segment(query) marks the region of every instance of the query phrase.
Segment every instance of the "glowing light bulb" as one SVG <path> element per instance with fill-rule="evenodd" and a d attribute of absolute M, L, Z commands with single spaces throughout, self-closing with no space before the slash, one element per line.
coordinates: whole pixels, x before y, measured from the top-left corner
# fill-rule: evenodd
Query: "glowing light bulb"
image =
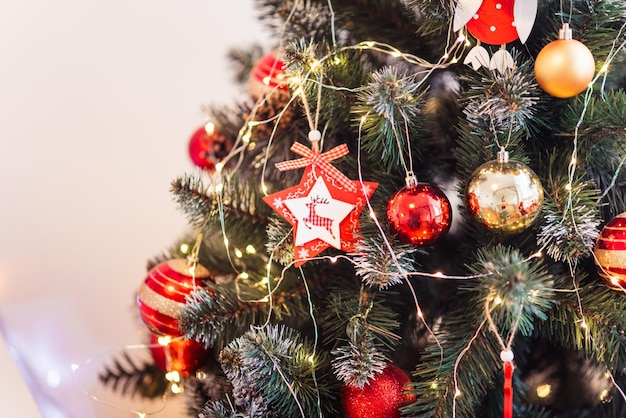
<path fill-rule="evenodd" d="M 217 173 L 220 173 L 223 169 L 224 166 L 223 163 L 219 162 L 215 164 L 215 169 Z"/>
<path fill-rule="evenodd" d="M 267 285 L 269 282 L 269 278 L 267 277 L 263 277 L 260 281 L 261 284 Z"/>
<path fill-rule="evenodd" d="M 256 250 L 254 246 L 250 244 L 248 246 L 247 244 L 245 251 L 249 254 L 256 254 Z"/>
<path fill-rule="evenodd" d="M 166 346 L 170 344 L 171 340 L 171 336 L 159 336 L 157 340 L 158 344 L 162 346 Z"/>
<path fill-rule="evenodd" d="M 571 183 L 567 183 L 564 188 L 566 189 L 564 190 L 570 191 L 572 190 L 572 186 Z"/>
<path fill-rule="evenodd" d="M 235 248 L 234 251 L 236 257 L 238 258 L 242 258 L 243 256 L 243 254 L 241 250 L 237 248 Z"/>
<path fill-rule="evenodd" d="M 190 266 L 188 270 L 191 275 L 193 276 L 195 274 L 196 266 L 197 265 L 194 265 Z"/>
<path fill-rule="evenodd" d="M 229 245 L 229 241 L 227 237 L 224 237 L 224 245 L 227 246 Z"/>
<path fill-rule="evenodd" d="M 205 131 L 210 135 L 214 133 L 215 129 L 215 127 L 214 123 L 210 122 L 207 122 L 204 127 Z"/>
<path fill-rule="evenodd" d="M 184 254 L 188 254 L 190 249 L 190 246 L 186 243 L 182 243 L 179 248 L 180 252 Z"/>
<path fill-rule="evenodd" d="M 328 259 L 330 259 L 331 263 L 335 263 L 337 262 L 337 258 L 336 256 L 332 256 Z"/>
<path fill-rule="evenodd" d="M 242 141 L 246 144 L 250 142 L 251 137 L 251 133 L 250 132 L 246 132 L 242 137 Z"/>
<path fill-rule="evenodd" d="M 315 358 L 313 354 L 312 354 L 307 357 L 307 361 L 311 362 L 309 363 L 314 363 Z"/>
<path fill-rule="evenodd" d="M 494 303 L 497 305 L 501 304 L 502 303 L 502 299 L 499 297 L 495 297 L 494 299 Z"/>
<path fill-rule="evenodd" d="M 247 272 L 243 272 L 239 274 L 239 278 L 244 279 L 244 280 L 249 278 L 249 276 Z"/>
<path fill-rule="evenodd" d="M 182 392 L 182 388 L 177 384 L 175 383 L 171 385 L 171 389 L 172 393 L 177 394 L 181 393 Z"/>
<path fill-rule="evenodd" d="M 370 48 L 374 46 L 374 42 L 372 41 L 368 41 L 364 43 L 366 44 L 365 45 Z"/>
<path fill-rule="evenodd" d="M 166 373 L 165 377 L 168 381 L 173 382 L 180 382 L 180 375 L 178 371 L 171 371 Z"/>
<path fill-rule="evenodd" d="M 584 320 L 580 323 L 582 324 L 580 325 L 582 329 L 586 329 L 587 327 L 587 325 L 585 321 Z"/>
<path fill-rule="evenodd" d="M 262 184 L 261 189 L 263 194 L 267 194 L 267 186 L 264 184 Z"/>
<path fill-rule="evenodd" d="M 551 385 L 549 384 L 544 384 L 537 386 L 536 392 L 538 397 L 541 398 L 545 398 L 549 396 L 551 392 Z"/>
<path fill-rule="evenodd" d="M 457 39 L 457 42 L 461 43 L 465 41 L 466 40 L 466 36 L 462 33 L 459 33 L 459 35 Z"/>
<path fill-rule="evenodd" d="M 462 395 L 461 391 L 457 389 L 455 393 L 455 397 L 460 397 Z"/>
<path fill-rule="evenodd" d="M 440 278 L 444 278 L 442 277 L 444 276 L 442 272 L 439 271 L 434 273 L 434 277 Z"/>
<path fill-rule="evenodd" d="M 600 73 L 604 73 L 608 72 L 608 68 L 609 68 L 608 64 L 605 63 L 600 69 L 599 71 Z"/>
<path fill-rule="evenodd" d="M 418 317 L 421 318 L 423 317 L 423 313 L 422 311 L 418 309 L 417 314 Z"/>

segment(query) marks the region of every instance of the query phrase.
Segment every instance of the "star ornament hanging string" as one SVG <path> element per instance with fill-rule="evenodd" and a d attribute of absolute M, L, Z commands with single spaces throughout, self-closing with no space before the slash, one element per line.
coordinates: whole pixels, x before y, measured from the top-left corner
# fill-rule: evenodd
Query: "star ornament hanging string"
<path fill-rule="evenodd" d="M 300 184 L 264 197 L 263 201 L 271 207 L 282 217 L 294 227 L 294 254 L 295 266 L 298 267 L 328 248 L 332 247 L 347 252 L 353 252 L 358 241 L 358 234 L 360 230 L 360 215 L 369 198 L 373 195 L 378 183 L 351 180 L 329 163 L 349 153 L 345 143 L 321 154 L 314 145 L 312 150 L 297 141 L 290 149 L 304 158 L 277 163 L 276 167 L 281 171 L 305 168 Z"/>

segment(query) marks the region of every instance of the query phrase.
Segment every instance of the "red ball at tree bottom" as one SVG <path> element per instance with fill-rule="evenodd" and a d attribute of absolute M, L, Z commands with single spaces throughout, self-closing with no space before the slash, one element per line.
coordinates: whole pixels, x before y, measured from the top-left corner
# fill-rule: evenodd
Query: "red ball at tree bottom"
<path fill-rule="evenodd" d="M 414 186 L 407 186 L 398 191 L 390 200 L 387 207 L 387 218 L 391 228 L 397 235 L 398 239 L 404 243 L 422 246 L 432 245 L 449 230 L 452 218 L 451 205 L 443 192 L 427 183 L 418 183 Z"/>
<path fill-rule="evenodd" d="M 362 388 L 347 386 L 342 387 L 341 402 L 347 418 L 400 418 L 400 413 L 399 408 L 409 403 L 415 399 L 413 395 L 404 392 L 404 385 L 411 381 L 404 371 L 392 364 L 388 364 L 381 374 L 377 376 L 367 385 Z"/>
<path fill-rule="evenodd" d="M 173 339 L 166 345 L 159 344 L 159 336 L 155 334 L 151 334 L 150 339 L 150 350 L 156 365 L 164 372 L 175 371 L 179 372 L 182 376 L 186 376 L 197 371 L 209 357 L 211 354 L 211 350 L 204 347 L 204 344 L 193 340 L 177 339 Z"/>

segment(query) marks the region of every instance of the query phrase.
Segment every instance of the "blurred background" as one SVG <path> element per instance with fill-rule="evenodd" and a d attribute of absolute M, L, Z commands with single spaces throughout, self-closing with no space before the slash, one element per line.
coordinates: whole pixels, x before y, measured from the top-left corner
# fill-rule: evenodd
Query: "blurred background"
<path fill-rule="evenodd" d="M 156 417 L 181 416 L 176 400 L 147 405 L 136 399 L 119 398 L 96 380 L 101 367 L 124 349 L 144 352 L 146 328 L 138 319 L 134 296 L 146 273 L 146 261 L 161 252 L 186 232 L 186 223 L 169 195 L 170 180 L 194 169 L 186 151 L 189 136 L 204 123 L 203 104 L 233 104 L 245 91 L 235 84 L 226 57 L 228 49 L 257 42 L 269 46 L 269 35 L 257 20 L 252 1 L 187 0 L 183 2 L 136 0 L 0 1 L 0 400 L 4 416 L 34 416 L 53 417 L 136 417 L 140 411 Z M 28 409 L 33 400 L 38 408 Z"/>

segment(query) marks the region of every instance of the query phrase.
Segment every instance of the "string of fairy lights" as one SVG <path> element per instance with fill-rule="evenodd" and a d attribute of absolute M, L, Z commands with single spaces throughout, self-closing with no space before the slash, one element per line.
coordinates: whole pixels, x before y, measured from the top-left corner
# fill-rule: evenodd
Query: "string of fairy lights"
<path fill-rule="evenodd" d="M 311 131 L 318 131 L 319 116 L 322 89 L 333 89 L 356 93 L 360 90 L 334 86 L 323 83 L 324 66 L 341 64 L 342 54 L 348 51 L 369 51 L 387 55 L 392 58 L 417 66 L 422 77 L 418 83 L 418 87 L 427 82 L 434 71 L 440 70 L 458 62 L 463 56 L 471 42 L 464 29 L 454 32 L 450 21 L 444 53 L 436 62 L 432 63 L 387 44 L 375 41 L 365 41 L 349 46 L 337 47 L 335 36 L 335 18 L 332 1 L 328 0 L 333 48 L 331 52 L 320 58 L 310 56 L 310 69 L 302 79 L 287 75 L 285 81 L 291 88 L 292 94 L 283 108 L 273 117 L 259 121 L 254 118 L 272 92 L 271 88 L 255 102 L 246 121 L 239 131 L 231 151 L 216 164 L 210 190 L 216 197 L 223 241 L 229 260 L 236 274 L 236 290 L 241 301 L 251 303 L 267 303 L 270 309 L 265 322 L 257 327 L 263 327 L 269 324 L 272 310 L 274 293 L 279 289 L 287 271 L 294 268 L 295 261 L 283 266 L 279 276 L 271 279 L 271 273 L 275 264 L 273 251 L 269 256 L 266 266 L 266 276 L 256 280 L 247 272 L 240 269 L 234 259 L 257 254 L 256 248 L 250 244 L 243 249 L 231 248 L 224 219 L 223 183 L 220 177 L 228 163 L 235 158 L 234 171 L 239 168 L 247 151 L 257 147 L 253 137 L 253 129 L 259 125 L 275 123 L 267 143 L 266 157 L 270 152 L 277 129 L 287 109 L 300 99 L 310 126 Z M 399 273 L 376 271 L 378 275 L 400 275 L 411 293 L 417 316 L 439 348 L 441 365 L 444 358 L 443 346 L 425 318 L 415 291 L 409 277 L 424 277 L 445 280 L 474 280 L 486 275 L 448 275 L 441 271 L 431 272 L 422 271 L 408 272 L 403 268 L 384 229 L 369 200 L 366 198 L 369 213 Z M 573 132 L 572 150 L 568 173 L 568 182 L 564 187 L 568 192 L 566 211 L 574 219 L 572 186 L 577 170 L 579 129 L 583 122 L 595 87 L 600 83 L 600 90 L 604 89 L 611 62 L 626 48 L 626 41 L 618 42 L 626 28 L 626 22 L 620 29 L 613 43 L 610 53 L 585 92 L 583 109 Z M 453 376 L 455 389 L 452 416 L 456 417 L 456 398 L 462 395 L 457 382 L 457 372 L 461 359 L 468 351 L 483 330 L 487 328 L 494 334 L 506 356 L 510 353 L 517 327 L 517 323 L 510 329 L 508 338 L 503 337 L 491 318 L 491 312 L 504 301 L 494 290 L 493 296 L 485 301 L 485 317 L 456 359 Z M 263 298 L 251 300 L 242 298 L 239 280 L 256 282 L 267 289 L 267 294 Z M 586 329 L 579 289 L 575 279 L 575 266 L 569 265 L 573 289 L 550 289 L 554 292 L 575 292 L 578 299 L 580 317 L 578 321 L 581 328 Z M 199 227 L 194 245 L 182 244 L 180 248 L 181 253 L 188 255 L 195 264 L 198 260 L 198 253 L 203 237 Z M 309 306 L 309 313 L 315 329 L 314 348 L 318 343 L 318 330 L 311 296 L 304 272 L 300 268 L 300 276 L 303 282 Z M 360 119 L 357 142 L 357 170 L 359 183 L 363 186 L 363 177 L 361 161 L 361 140 L 362 128 L 370 114 L 365 114 Z M 306 83 L 316 83 L 318 87 L 316 114 L 312 113 L 303 88 Z M 282 50 L 286 28 L 296 11 L 304 5 L 304 0 L 296 0 L 280 32 L 278 50 Z M 170 393 L 179 393 L 182 389 L 180 375 L 174 369 L 165 374 L 170 384 Z M 356 264 L 352 256 L 347 254 L 330 256 L 318 255 L 304 260 L 326 260 L 334 264 L 340 259 Z M 265 181 L 268 158 L 264 158 L 259 188 L 263 195 L 268 196 L 268 188 Z M 409 153 L 407 165 L 400 144 L 397 140 L 403 166 L 409 178 L 412 174 L 412 159 Z M 521 264 L 543 257 L 546 244 L 524 259 Z M 128 410 L 141 418 L 159 413 L 163 406 L 154 412 Z M 616 383 L 611 373 L 607 370 L 607 375 L 618 392 L 626 399 L 624 392 Z M 625 159 L 619 165 L 611 183 L 604 194 L 613 186 Z M 168 338 L 159 338 L 158 344 L 165 348 L 172 341 Z M 212 133 L 216 127 L 211 121 L 204 126 L 208 133 Z M 148 345 L 143 344 L 123 347 L 127 349 L 146 349 Z M 410 154 L 411 146 L 405 119 L 407 149 Z M 109 404 L 91 393 L 84 392 L 97 402 Z M 616 280 L 613 284 L 626 294 L 626 289 Z M 304 418 L 304 412 L 296 395 L 292 394 Z M 550 390 L 542 387 L 542 395 L 547 396 Z M 72 365 L 73 371 L 77 371 L 80 365 Z M 437 389 L 437 383 L 433 381 L 432 388 Z M 394 125 L 394 135 L 399 136 Z M 281 374 L 280 366 L 275 369 Z M 165 403 L 167 393 L 162 397 Z M 596 257 L 591 248 L 590 253 Z"/>

